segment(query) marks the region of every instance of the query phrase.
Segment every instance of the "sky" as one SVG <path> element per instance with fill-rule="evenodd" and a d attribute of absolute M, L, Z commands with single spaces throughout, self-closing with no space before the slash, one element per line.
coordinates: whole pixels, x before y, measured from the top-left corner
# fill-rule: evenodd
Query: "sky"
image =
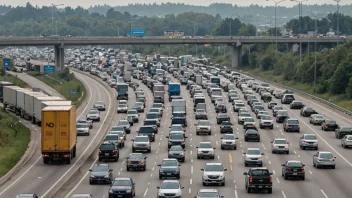
<path fill-rule="evenodd" d="M 80 6 L 87 8 L 93 5 L 99 5 L 106 4 L 111 6 L 126 5 L 132 3 L 157 3 L 157 4 L 169 2 L 174 3 L 183 3 L 193 5 L 199 5 L 206 6 L 213 3 L 232 3 L 233 5 L 244 6 L 248 6 L 252 4 L 258 4 L 264 6 L 271 6 L 275 4 L 272 0 L 268 1 L 264 0 L 208 0 L 150 0 L 122 0 L 124 1 L 118 0 L 49 0 L 1 0 L 0 4 L 15 6 L 23 6 L 29 1 L 32 5 L 45 6 L 51 5 L 52 3 L 57 4 L 63 4 L 67 6 L 75 7 Z M 307 0 L 304 4 L 335 4 L 335 0 Z M 296 2 L 291 2 L 290 0 L 286 0 L 278 5 L 283 6 L 291 7 L 297 4 Z M 341 0 L 340 4 L 342 5 L 347 4 L 351 4 L 352 2 L 351 0 Z"/>

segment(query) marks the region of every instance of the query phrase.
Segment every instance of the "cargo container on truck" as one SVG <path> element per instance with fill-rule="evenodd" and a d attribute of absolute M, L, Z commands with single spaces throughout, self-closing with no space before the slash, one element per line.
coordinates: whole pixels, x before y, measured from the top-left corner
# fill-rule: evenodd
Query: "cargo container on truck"
<path fill-rule="evenodd" d="M 171 106 L 172 108 L 172 114 L 175 118 L 176 113 L 177 115 L 182 114 L 183 114 L 185 117 L 187 112 L 186 109 L 186 100 L 184 99 L 173 99 L 172 102 Z"/>
<path fill-rule="evenodd" d="M 33 91 L 29 89 L 25 89 L 21 88 L 23 89 L 17 89 L 16 92 L 16 115 L 21 116 L 19 117 L 24 118 L 25 112 L 25 96 L 28 92 L 29 95 L 29 93 L 33 93 Z"/>
<path fill-rule="evenodd" d="M 197 85 L 203 85 L 202 78 L 203 78 L 202 75 L 195 75 L 195 81 Z"/>
<path fill-rule="evenodd" d="M 42 97 L 49 96 L 41 92 L 27 92 L 29 93 L 25 93 L 25 109 L 23 117 L 27 120 L 32 120 L 33 115 L 34 111 L 34 103 L 35 97 Z"/>
<path fill-rule="evenodd" d="M 77 141 L 76 124 L 76 108 L 73 104 L 72 106 L 49 106 L 45 107 L 42 111 L 41 144 L 41 148 L 44 165 L 52 162 L 64 162 L 70 164 L 72 159 L 76 156 L 76 145 Z"/>
<path fill-rule="evenodd" d="M 168 92 L 169 96 L 169 101 L 171 102 L 173 97 L 176 96 L 180 96 L 181 88 L 181 84 L 179 83 L 173 83 L 169 82 Z"/>
<path fill-rule="evenodd" d="M 117 100 L 127 100 L 128 98 L 128 84 L 124 83 L 117 83 L 116 86 L 117 96 Z"/>
<path fill-rule="evenodd" d="M 16 86 L 6 86 L 4 87 L 3 88 L 3 103 L 5 108 L 8 108 L 15 112 L 16 111 L 17 99 L 16 99 L 17 97 L 16 90 L 21 89 L 23 88 Z"/>
<path fill-rule="evenodd" d="M 155 83 L 157 84 L 154 84 L 153 88 L 153 92 L 157 91 L 161 91 L 165 92 L 165 88 L 164 84 L 159 83 Z"/>
<path fill-rule="evenodd" d="M 3 103 L 3 87 L 6 86 L 13 86 L 13 83 L 5 81 L 0 81 L 0 102 Z"/>
<path fill-rule="evenodd" d="M 38 124 L 36 125 L 41 126 L 41 112 L 44 107 L 49 106 L 44 102 L 53 101 L 57 103 L 60 101 L 64 101 L 65 100 L 59 97 L 49 96 L 40 96 L 38 97 L 34 97 L 34 107 L 32 121 L 33 124 Z M 63 106 L 72 105 L 70 100 L 68 104 L 67 102 L 66 105 L 61 105 Z M 54 103 L 53 106 L 58 106 L 58 105 Z"/>

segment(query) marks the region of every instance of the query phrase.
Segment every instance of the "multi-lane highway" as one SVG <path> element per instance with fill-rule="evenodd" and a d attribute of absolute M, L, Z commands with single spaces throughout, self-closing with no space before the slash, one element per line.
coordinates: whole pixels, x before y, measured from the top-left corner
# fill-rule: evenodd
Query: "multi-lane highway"
<path fill-rule="evenodd" d="M 181 174 L 180 183 L 185 187 L 183 191 L 184 197 L 194 197 L 200 188 L 215 188 L 220 190 L 224 197 L 258 197 L 265 196 L 285 198 L 309 197 L 320 198 L 347 198 L 352 194 L 352 190 L 349 186 L 351 174 L 352 156 L 349 149 L 342 148 L 339 140 L 335 138 L 332 132 L 321 131 L 320 127 L 309 124 L 308 118 L 299 117 L 299 110 L 291 110 L 285 105 L 291 118 L 296 118 L 300 121 L 301 133 L 288 133 L 283 131 L 282 124 L 275 124 L 273 129 L 260 129 L 261 142 L 244 142 L 244 131 L 241 125 L 237 124 L 237 113 L 233 112 L 232 105 L 226 102 L 231 121 L 235 124 L 234 133 L 238 135 L 237 150 L 220 150 L 220 131 L 215 119 L 216 115 L 214 107 L 205 91 L 207 102 L 207 109 L 213 132 L 211 136 L 196 136 L 194 123 L 198 122 L 194 119 L 192 98 L 186 89 L 182 86 L 182 95 L 187 101 L 188 121 L 186 147 L 186 161 L 181 166 Z M 166 100 L 164 114 L 156 141 L 152 143 L 152 152 L 147 154 L 147 168 L 146 172 L 138 171 L 126 171 L 125 157 L 131 153 L 131 139 L 137 135 L 136 130 L 141 126 L 145 114 L 141 114 L 140 122 L 132 127 L 132 132 L 128 137 L 125 147 L 120 150 L 120 162 L 108 162 L 113 170 L 114 177 L 132 177 L 136 183 L 136 197 L 155 197 L 157 193 L 157 187 L 161 182 L 158 176 L 158 165 L 162 159 L 167 158 L 167 138 L 171 121 L 171 110 L 170 103 Z M 264 154 L 264 164 L 273 174 L 273 194 L 269 195 L 252 193 L 248 195 L 245 189 L 243 172 L 249 171 L 243 164 L 243 152 L 248 148 L 260 148 Z M 305 133 L 311 133 L 316 134 L 319 140 L 319 151 L 331 151 L 337 158 L 336 169 L 317 169 L 312 166 L 312 155 L 318 151 L 311 150 L 301 150 L 298 143 L 300 136 Z M 107 197 L 109 185 L 90 185 L 88 169 L 82 172 L 82 178 L 77 178 L 56 197 L 69 197 L 73 194 L 89 193 L 96 197 Z M 208 162 L 220 162 L 229 170 L 226 174 L 226 186 L 216 186 L 202 187 L 202 173 L 201 168 Z M 281 174 L 281 165 L 287 160 L 300 160 L 305 164 L 306 180 L 284 180 Z M 295 96 L 303 103 L 314 108 L 328 118 L 336 120 L 341 125 L 350 125 L 350 119 L 339 113 L 301 97 Z M 203 141 L 208 141 L 213 143 L 217 149 L 215 159 L 196 159 L 196 146 Z M 278 137 L 284 137 L 290 141 L 290 154 L 271 154 L 271 141 Z M 152 92 L 140 82 L 140 86 L 144 89 L 148 99 L 146 113 L 152 104 L 151 100 Z M 135 99 L 133 93 L 130 89 L 129 107 L 134 104 Z M 115 124 L 119 120 L 125 118 L 123 114 L 115 116 Z M 227 94 L 223 92 L 223 97 L 227 100 Z M 97 161 L 92 160 L 92 165 Z M 244 100 L 242 94 L 240 99 Z"/>
<path fill-rule="evenodd" d="M 90 136 L 78 137 L 77 155 L 72 164 L 68 165 L 44 165 L 42 160 L 40 146 L 40 140 L 36 147 L 37 147 L 35 153 L 32 158 L 23 169 L 18 172 L 13 178 L 0 188 L 0 197 L 15 197 L 17 194 L 29 192 L 34 193 L 41 197 L 50 197 L 52 191 L 56 189 L 58 185 L 72 173 L 76 168 L 80 166 L 82 159 L 90 155 L 91 149 L 93 146 L 98 144 L 97 139 L 103 137 L 105 122 L 109 122 L 110 116 L 106 116 L 114 112 L 114 96 L 113 92 L 95 80 L 79 73 L 75 73 L 78 79 L 83 82 L 87 89 L 87 99 L 77 111 L 77 119 L 84 119 L 88 111 L 96 101 L 104 101 L 107 107 L 106 111 L 101 113 L 101 121 L 94 123 L 94 126 L 90 133 Z M 32 126 L 34 130 L 40 132 L 40 127 Z"/>

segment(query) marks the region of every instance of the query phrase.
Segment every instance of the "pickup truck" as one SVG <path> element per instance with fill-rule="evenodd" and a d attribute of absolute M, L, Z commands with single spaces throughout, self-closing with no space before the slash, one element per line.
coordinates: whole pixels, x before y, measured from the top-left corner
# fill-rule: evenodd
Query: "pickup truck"
<path fill-rule="evenodd" d="M 247 190 L 247 193 L 251 193 L 253 189 L 254 190 L 267 190 L 269 194 L 272 194 L 272 176 L 271 178 L 272 173 L 270 173 L 268 169 L 264 167 L 260 167 L 256 168 L 250 168 L 249 171 L 244 173 L 245 177 L 245 186 Z"/>

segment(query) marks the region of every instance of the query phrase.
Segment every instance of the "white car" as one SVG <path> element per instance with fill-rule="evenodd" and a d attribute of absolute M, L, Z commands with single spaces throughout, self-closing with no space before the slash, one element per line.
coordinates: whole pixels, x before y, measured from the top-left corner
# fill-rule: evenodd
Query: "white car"
<path fill-rule="evenodd" d="M 271 143 L 272 152 L 273 154 L 276 153 L 282 153 L 280 152 L 284 153 L 289 154 L 289 141 L 288 143 L 287 139 L 281 138 L 275 138 Z"/>
<path fill-rule="evenodd" d="M 176 197 L 182 198 L 182 189 L 185 187 L 181 187 L 181 186 L 178 180 L 165 180 L 161 183 L 160 187 L 156 187 L 158 188 L 157 197 L 163 198 L 166 197 L 171 197 L 167 195 L 173 195 L 172 197 Z"/>
<path fill-rule="evenodd" d="M 219 184 L 223 186 L 225 186 L 225 171 L 227 171 L 227 169 L 225 169 L 222 163 L 206 163 L 205 167 L 202 169 L 201 169 L 203 172 L 202 180 L 203 186 L 206 186 L 208 184 Z"/>
<path fill-rule="evenodd" d="M 251 118 L 252 116 L 248 113 L 243 113 L 239 114 L 238 120 L 238 124 L 243 124 L 246 117 L 247 118 Z"/>
<path fill-rule="evenodd" d="M 268 127 L 271 129 L 273 129 L 274 124 L 272 123 L 274 122 L 272 118 L 270 117 L 272 116 L 267 115 L 263 116 L 265 115 L 261 116 L 259 123 L 260 130 L 261 129 Z"/>
<path fill-rule="evenodd" d="M 237 149 L 236 143 L 236 139 L 238 139 L 238 137 L 237 137 L 233 134 L 225 134 L 221 139 L 221 150 L 225 150 L 223 149 L 228 148 L 235 150 Z"/>
<path fill-rule="evenodd" d="M 76 126 L 77 135 L 85 135 L 89 136 L 90 134 L 90 132 L 89 127 L 87 123 L 77 123 Z"/>
<path fill-rule="evenodd" d="M 215 158 L 215 146 L 214 148 L 211 142 L 200 142 L 199 146 L 195 148 L 197 148 L 197 159 L 206 158 L 216 159 Z"/>
<path fill-rule="evenodd" d="M 246 117 L 243 122 L 243 127 L 244 129 L 249 128 L 256 128 L 256 122 L 254 118 L 250 117 Z"/>
<path fill-rule="evenodd" d="M 244 154 L 244 164 L 246 167 L 250 165 L 256 165 L 262 167 L 263 165 L 263 157 L 261 157 L 265 154 L 260 152 L 262 151 L 258 148 L 248 148 L 246 152 Z"/>
<path fill-rule="evenodd" d="M 98 110 L 92 109 L 90 110 L 89 110 L 87 115 L 86 116 L 87 120 L 100 121 L 100 114 Z"/>

